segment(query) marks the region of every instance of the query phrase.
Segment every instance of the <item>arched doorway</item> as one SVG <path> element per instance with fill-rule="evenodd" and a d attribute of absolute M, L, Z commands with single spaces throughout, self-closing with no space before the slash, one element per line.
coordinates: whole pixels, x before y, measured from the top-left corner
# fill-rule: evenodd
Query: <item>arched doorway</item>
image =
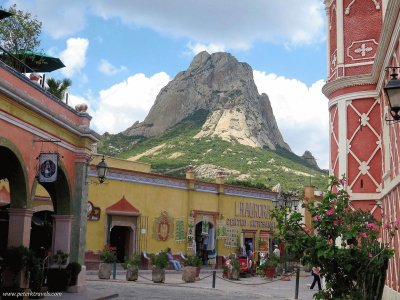
<path fill-rule="evenodd" d="M 0 137 L 0 180 L 3 182 L 2 189 L 7 190 L 9 203 L 4 203 L 0 209 L 0 239 L 5 242 L 0 247 L 0 257 L 8 246 L 18 246 L 20 245 L 29 246 L 30 228 L 30 220 L 33 212 L 28 209 L 29 205 L 28 200 L 28 190 L 27 177 L 21 155 L 13 144 L 5 139 Z"/>
<path fill-rule="evenodd" d="M 119 262 L 124 262 L 125 258 L 129 257 L 131 255 L 130 250 L 131 238 L 133 235 L 132 229 L 130 227 L 124 226 L 115 226 L 111 229 L 110 236 L 110 246 L 112 247 L 116 247 L 117 258 Z"/>
<path fill-rule="evenodd" d="M 200 257 L 204 265 L 208 264 L 209 257 L 215 255 L 215 230 L 214 226 L 211 222 L 205 221 L 200 221 L 196 224 L 195 231 L 196 253 L 196 255 Z"/>

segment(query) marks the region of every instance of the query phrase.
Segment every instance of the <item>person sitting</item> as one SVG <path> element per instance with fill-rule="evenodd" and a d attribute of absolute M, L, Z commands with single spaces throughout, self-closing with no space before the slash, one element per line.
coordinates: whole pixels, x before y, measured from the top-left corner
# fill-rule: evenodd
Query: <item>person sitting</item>
<path fill-rule="evenodd" d="M 169 248 L 167 248 L 167 256 L 168 260 L 173 266 L 175 270 L 179 271 L 181 270 L 181 266 L 179 262 L 176 260 L 174 258 L 171 252 L 171 249 Z"/>

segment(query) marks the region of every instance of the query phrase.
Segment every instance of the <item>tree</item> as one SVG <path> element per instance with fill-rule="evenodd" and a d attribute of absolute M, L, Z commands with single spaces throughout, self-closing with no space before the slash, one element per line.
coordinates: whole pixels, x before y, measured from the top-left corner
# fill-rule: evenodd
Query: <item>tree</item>
<path fill-rule="evenodd" d="M 38 51 L 40 44 L 39 35 L 40 37 L 42 23 L 32 16 L 31 13 L 26 13 L 17 9 L 16 4 L 13 4 L 7 11 L 13 14 L 13 16 L 4 19 L 0 21 L 0 45 L 9 52 L 16 53 L 27 50 Z"/>
<path fill-rule="evenodd" d="M 390 243 L 381 243 L 378 238 L 380 232 L 392 238 L 400 226 L 400 218 L 390 224 L 382 224 L 375 219 L 369 211 L 352 210 L 349 205 L 349 196 L 345 189 L 345 179 L 339 180 L 331 176 L 330 189 L 324 196 L 322 201 L 318 202 L 309 200 L 302 205 L 311 213 L 313 232 L 302 223 L 303 216 L 298 212 L 294 212 L 287 219 L 282 211 L 274 210 L 272 214 L 277 221 L 278 234 L 280 238 L 284 238 L 288 249 L 294 257 L 301 259 L 303 263 L 321 267 L 321 275 L 326 279 L 326 289 L 314 295 L 318 299 L 335 299 L 370 300 L 381 299 L 389 259 L 393 256 L 394 252 L 389 246 Z"/>
<path fill-rule="evenodd" d="M 66 78 L 61 81 L 62 80 L 57 80 L 53 78 L 48 78 L 46 82 L 48 86 L 48 91 L 55 96 L 60 99 L 63 99 L 68 88 L 72 85 L 72 81 L 70 79 Z"/>

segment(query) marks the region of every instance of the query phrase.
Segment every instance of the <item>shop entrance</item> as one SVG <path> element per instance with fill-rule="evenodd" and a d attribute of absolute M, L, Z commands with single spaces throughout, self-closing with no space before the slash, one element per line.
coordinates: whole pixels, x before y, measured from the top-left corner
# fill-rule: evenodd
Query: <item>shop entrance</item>
<path fill-rule="evenodd" d="M 116 247 L 116 250 L 117 258 L 119 262 L 123 262 L 125 259 L 125 257 L 129 257 L 130 255 L 129 247 L 130 243 L 131 232 L 131 228 L 130 228 L 126 226 L 115 226 L 111 229 L 110 238 L 110 246 L 112 247 Z"/>
<path fill-rule="evenodd" d="M 196 250 L 196 254 L 202 259 L 203 265 L 207 265 L 209 263 L 209 259 L 215 258 L 215 229 L 212 223 L 208 222 L 204 223 L 204 221 L 200 221 L 200 222 L 196 224 L 195 231 Z"/>

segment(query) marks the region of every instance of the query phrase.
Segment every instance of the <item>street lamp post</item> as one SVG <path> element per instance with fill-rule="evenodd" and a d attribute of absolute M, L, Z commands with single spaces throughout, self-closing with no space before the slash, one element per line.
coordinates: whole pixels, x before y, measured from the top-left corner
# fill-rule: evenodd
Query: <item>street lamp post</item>
<path fill-rule="evenodd" d="M 294 192 L 282 193 L 284 192 L 280 193 L 278 197 L 273 203 L 275 208 L 279 209 L 284 211 L 284 221 L 286 225 L 287 220 L 288 212 L 289 214 L 292 210 L 297 210 L 297 207 L 299 203 L 299 199 L 298 199 L 296 194 Z M 287 251 L 286 242 L 287 238 L 285 232 L 285 250 L 283 254 L 284 254 L 284 272 L 286 275 L 287 271 Z"/>

